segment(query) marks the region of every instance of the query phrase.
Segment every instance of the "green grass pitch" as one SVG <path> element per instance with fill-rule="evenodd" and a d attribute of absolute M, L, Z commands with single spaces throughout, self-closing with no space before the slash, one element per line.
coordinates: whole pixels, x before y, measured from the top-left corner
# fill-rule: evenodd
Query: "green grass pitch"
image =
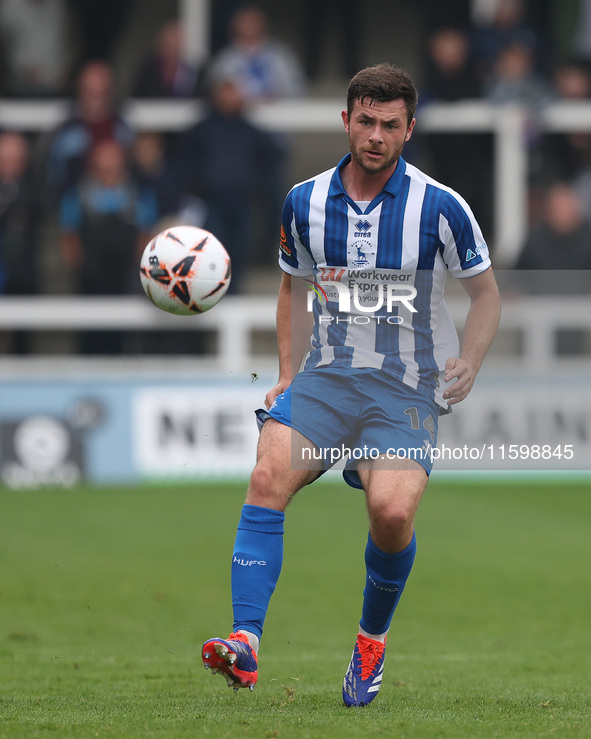
<path fill-rule="evenodd" d="M 363 709 L 345 709 L 341 704 L 341 681 L 351 653 L 360 613 L 366 522 L 362 495 L 335 481 L 311 485 L 294 500 L 287 519 L 283 572 L 268 615 L 255 692 L 232 693 L 221 677 L 204 672 L 199 657 L 201 643 L 210 636 L 226 636 L 230 629 L 229 560 L 245 485 L 215 483 L 112 489 L 0 491 L 0 737 L 113 738 L 167 737 L 360 738 L 591 737 L 590 482 L 550 478 L 540 481 L 492 479 L 454 481 L 434 474 L 417 519 L 418 556 L 390 634 L 383 688 L 374 703 Z"/>

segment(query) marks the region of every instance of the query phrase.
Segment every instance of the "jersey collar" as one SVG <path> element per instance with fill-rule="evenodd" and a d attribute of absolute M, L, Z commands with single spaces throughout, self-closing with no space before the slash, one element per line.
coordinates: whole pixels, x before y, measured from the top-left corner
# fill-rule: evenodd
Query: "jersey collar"
<path fill-rule="evenodd" d="M 388 193 L 396 198 L 400 190 L 406 169 L 406 161 L 400 156 L 396 168 L 379 195 L 374 198 L 374 201 L 381 197 L 383 193 Z M 351 161 L 351 154 L 349 153 L 341 159 L 337 166 L 332 178 L 328 194 L 329 197 L 340 195 L 348 197 L 342 181 L 341 172 L 342 168 Z"/>

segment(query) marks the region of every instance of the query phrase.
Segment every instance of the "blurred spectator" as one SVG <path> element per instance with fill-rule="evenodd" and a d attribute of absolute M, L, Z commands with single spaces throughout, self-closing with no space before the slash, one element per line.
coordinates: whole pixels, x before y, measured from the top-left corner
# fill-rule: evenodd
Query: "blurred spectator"
<path fill-rule="evenodd" d="M 92 152 L 83 179 L 64 194 L 60 208 L 60 248 L 65 265 L 72 270 L 77 279 L 79 293 L 83 295 L 118 295 L 133 292 L 138 283 L 137 270 L 138 260 L 159 217 L 153 192 L 145 187 L 138 186 L 131 177 L 124 148 L 114 140 L 105 140 L 98 143 Z M 123 349 L 123 336 L 117 332 L 89 332 L 81 333 L 80 350 L 84 353 L 120 353 Z"/>
<path fill-rule="evenodd" d="M 513 103 L 525 105 L 533 112 L 538 112 L 551 102 L 552 96 L 551 90 L 544 78 L 535 71 L 533 55 L 531 48 L 520 43 L 512 43 L 501 50 L 494 66 L 493 72 L 486 89 L 486 96 L 490 102 L 501 104 Z"/>
<path fill-rule="evenodd" d="M 306 73 L 310 79 L 318 79 L 324 59 L 328 56 L 327 37 L 331 28 L 338 27 L 341 35 L 340 42 L 340 72 L 349 79 L 361 68 L 360 47 L 364 40 L 362 11 L 359 0 L 305 0 L 303 7 L 303 31 Z"/>
<path fill-rule="evenodd" d="M 83 174 L 89 153 L 98 143 L 106 139 L 114 139 L 124 146 L 131 146 L 135 134 L 117 111 L 114 93 L 113 71 L 109 65 L 100 61 L 92 61 L 83 67 L 77 80 L 77 95 L 72 113 L 57 129 L 52 136 L 47 160 L 47 178 L 49 186 L 60 196 L 67 187 L 76 183 Z"/>
<path fill-rule="evenodd" d="M 248 0 L 217 0 L 210 5 L 210 21 L 211 53 L 214 55 L 228 44 L 230 39 L 230 33 L 231 19 L 239 9 L 249 4 Z"/>
<path fill-rule="evenodd" d="M 541 222 L 534 226 L 515 265 L 515 269 L 534 270 L 544 269 L 551 270 L 591 270 L 591 224 L 585 215 L 582 203 L 574 188 L 568 183 L 559 182 L 552 185 L 546 190 Z"/>
<path fill-rule="evenodd" d="M 554 84 L 557 97 L 563 100 L 583 100 L 591 97 L 591 74 L 585 65 L 577 61 L 566 62 L 558 67 L 555 71 L 554 76 Z"/>
<path fill-rule="evenodd" d="M 495 8 L 489 23 L 485 23 L 474 30 L 472 42 L 477 73 L 482 85 L 490 84 L 490 79 L 501 53 L 505 48 L 516 45 L 527 48 L 531 51 L 536 72 L 545 71 L 547 67 L 545 57 L 545 51 L 539 35 L 529 22 L 527 17 L 525 0 L 496 0 Z"/>
<path fill-rule="evenodd" d="M 521 272 L 512 276 L 520 292 L 543 296 L 552 295 L 589 295 L 591 291 L 591 222 L 585 215 L 581 201 L 573 187 L 567 183 L 555 183 L 548 188 L 545 194 L 541 222 L 533 227 L 515 264 L 515 269 Z M 556 334 L 556 353 L 575 355 L 587 352 L 587 338 L 585 332 L 579 329 L 563 329 Z"/>
<path fill-rule="evenodd" d="M 573 180 L 584 174 L 591 166 L 591 132 L 583 130 L 561 133 L 546 133 L 543 138 L 532 159 L 532 172 L 536 180 L 558 179 Z M 559 65 L 554 75 L 554 92 L 557 102 L 569 102 L 587 100 L 591 97 L 591 74 L 585 65 L 576 60 Z"/>
<path fill-rule="evenodd" d="M 29 166 L 30 150 L 28 142 L 21 134 L 13 132 L 0 133 L 0 293 L 7 295 L 22 295 L 33 294 L 38 291 L 38 266 L 39 212 L 40 208 L 39 195 Z M 27 349 L 27 335 L 23 332 L 14 332 L 11 350 L 16 353 L 24 353 Z"/>
<path fill-rule="evenodd" d="M 133 175 L 138 184 L 152 189 L 157 199 L 159 213 L 166 213 L 171 199 L 175 197 L 174 192 L 169 196 L 166 190 L 166 173 L 167 159 L 166 142 L 163 134 L 159 132 L 141 131 L 135 138 L 131 151 L 131 167 Z"/>
<path fill-rule="evenodd" d="M 572 53 L 587 64 L 591 64 L 591 0 L 578 0 L 577 19 L 575 27 L 576 28 L 572 42 Z"/>
<path fill-rule="evenodd" d="M 488 85 L 486 97 L 490 103 L 497 105 L 513 104 L 523 106 L 526 110 L 526 118 L 524 123 L 523 138 L 532 162 L 535 162 L 537 152 L 544 141 L 544 133 L 539 124 L 539 117 L 542 110 L 553 101 L 552 90 L 543 77 L 534 71 L 532 53 L 529 47 L 518 44 L 512 44 L 502 49 L 496 63 L 494 74 Z M 536 190 L 534 186 L 531 191 L 532 210 L 536 208 Z M 535 166 L 531 166 L 530 173 L 532 180 L 536 180 Z"/>
<path fill-rule="evenodd" d="M 454 102 L 464 99 L 474 99 L 480 96 L 479 82 L 475 72 L 471 57 L 470 42 L 468 34 L 458 28 L 445 27 L 434 31 L 429 40 L 424 89 L 420 97 L 423 102 L 433 100 L 448 102 Z"/>
<path fill-rule="evenodd" d="M 70 0 L 71 7 L 77 18 L 81 44 L 82 65 L 91 60 L 110 60 L 115 44 L 118 40 L 124 27 L 133 0 Z"/>
<path fill-rule="evenodd" d="M 277 193 L 281 199 L 284 193 L 279 182 L 284 151 L 273 135 L 259 129 L 245 119 L 245 102 L 234 81 L 216 83 L 210 91 L 211 109 L 208 115 L 189 130 L 181 139 L 173 155 L 167 178 L 167 192 L 176 192 L 176 208 L 182 222 L 206 228 L 215 234 L 226 247 L 232 260 L 232 279 L 230 289 L 234 293 L 240 290 L 243 276 L 251 255 L 253 220 L 253 208 L 261 206 L 268 209 L 277 203 Z M 281 213 L 266 213 L 263 217 L 265 223 L 276 223 Z"/>
<path fill-rule="evenodd" d="M 490 134 L 445 132 L 423 134 L 422 138 L 427 152 L 429 173 L 438 180 L 446 183 L 469 201 L 486 234 L 492 226 L 492 138 Z M 431 102 L 448 103 L 479 98 L 479 83 L 474 71 L 470 53 L 470 44 L 468 34 L 457 28 L 444 27 L 433 32 L 429 39 L 424 89 L 420 93 L 421 106 Z M 480 166 L 473 166 L 476 161 Z"/>
<path fill-rule="evenodd" d="M 207 75 L 208 81 L 212 84 L 233 79 L 247 103 L 253 103 L 280 98 L 295 97 L 303 94 L 305 87 L 305 75 L 298 59 L 293 51 L 286 45 L 268 35 L 267 18 L 263 11 L 255 7 L 245 7 L 237 12 L 231 21 L 231 42 L 213 58 Z"/>
<path fill-rule="evenodd" d="M 184 57 L 183 28 L 178 20 L 170 20 L 160 30 L 157 36 L 153 50 L 144 61 L 139 70 L 132 92 L 132 96 L 147 98 L 189 98 L 194 96 L 198 90 L 199 71 L 197 67 L 185 61 Z"/>
<path fill-rule="evenodd" d="M 67 19 L 65 0 L 1 0 L 0 5 L 0 31 L 6 76 L 2 86 L 4 93 L 11 96 L 26 97 L 58 96 L 64 94 L 71 61 L 66 29 Z"/>

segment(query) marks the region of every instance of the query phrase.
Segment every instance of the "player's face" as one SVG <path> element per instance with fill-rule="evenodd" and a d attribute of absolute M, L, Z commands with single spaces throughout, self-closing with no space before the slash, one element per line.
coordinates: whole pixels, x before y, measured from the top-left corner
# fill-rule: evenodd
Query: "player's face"
<path fill-rule="evenodd" d="M 367 99 L 356 101 L 350 116 L 344 110 L 342 115 L 345 128 L 349 136 L 350 149 L 353 161 L 365 172 L 369 174 L 382 172 L 396 164 L 406 142 L 410 139 L 415 123 L 414 118 L 409 125 L 406 105 L 402 99 L 385 102 L 371 102 Z"/>

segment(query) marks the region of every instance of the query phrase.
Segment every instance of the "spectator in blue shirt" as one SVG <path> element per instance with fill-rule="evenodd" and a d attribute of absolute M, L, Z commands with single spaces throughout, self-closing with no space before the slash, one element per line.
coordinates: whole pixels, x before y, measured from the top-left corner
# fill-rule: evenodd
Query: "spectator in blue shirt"
<path fill-rule="evenodd" d="M 130 176 L 124 148 L 118 142 L 107 140 L 98 144 L 91 154 L 86 172 L 79 184 L 69 189 L 63 196 L 60 207 L 60 248 L 64 263 L 73 273 L 77 282 L 78 292 L 83 295 L 119 295 L 132 292 L 137 279 L 136 268 L 139 256 L 149 239 L 158 219 L 158 210 L 154 192 L 145 186 L 139 186 Z M 124 347 L 121 334 L 110 332 L 87 332 L 81 336 L 80 348 L 83 353 L 120 353 Z"/>

